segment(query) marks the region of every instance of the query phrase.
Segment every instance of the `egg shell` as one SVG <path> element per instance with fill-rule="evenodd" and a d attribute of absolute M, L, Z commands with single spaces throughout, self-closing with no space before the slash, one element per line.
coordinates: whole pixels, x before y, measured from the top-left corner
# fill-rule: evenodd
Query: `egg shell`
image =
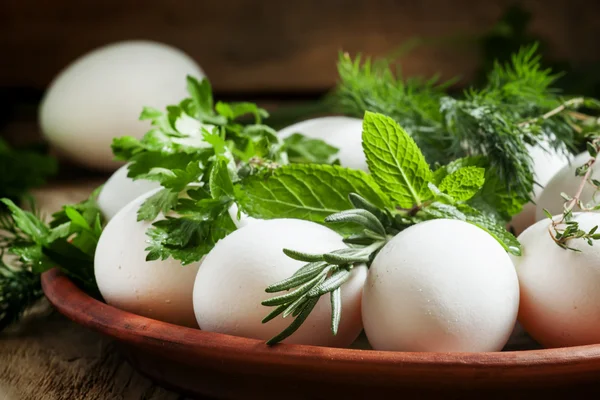
<path fill-rule="evenodd" d="M 279 136 L 284 139 L 296 133 L 299 133 L 310 138 L 320 139 L 339 149 L 337 156 L 340 160 L 341 165 L 350 168 L 362 170 L 368 172 L 368 168 L 365 156 L 362 147 L 362 133 L 363 123 L 362 119 L 343 116 L 329 116 L 310 119 L 293 124 L 279 131 Z"/>
<path fill-rule="evenodd" d="M 573 159 L 571 163 L 565 166 L 556 173 L 548 183 L 540 195 L 536 207 L 536 221 L 547 219 L 543 209 L 547 209 L 551 215 L 561 214 L 564 206 L 565 201 L 561 194 L 563 192 L 570 195 L 574 195 L 577 191 L 583 177 L 576 177 L 575 172 L 578 167 L 585 164 L 591 157 L 587 151 L 579 154 Z M 586 184 L 581 194 L 580 199 L 585 203 L 591 202 L 595 189 L 591 184 Z M 600 164 L 596 163 L 592 167 L 592 177 L 599 179 L 600 169 Z M 580 211 L 577 205 L 573 210 Z"/>
<path fill-rule="evenodd" d="M 558 151 L 547 146 L 536 145 L 534 146 L 528 145 L 527 147 L 530 155 L 533 161 L 533 167 L 536 184 L 534 184 L 533 195 L 534 202 L 530 202 L 524 205 L 523 210 L 512 218 L 511 225 L 517 235 L 524 231 L 528 227 L 536 222 L 536 206 L 543 189 L 557 172 L 569 163 L 569 157 Z"/>
<path fill-rule="evenodd" d="M 600 343 L 600 245 L 590 246 L 582 239 L 569 240 L 568 245 L 581 251 L 577 252 L 563 249 L 553 241 L 548 231 L 551 223 L 549 218 L 536 223 L 523 232 L 518 238 L 524 250 L 521 257 L 512 257 L 519 278 L 521 294 L 519 321 L 527 332 L 537 341 L 545 347 L 557 347 L 596 344 Z M 578 222 L 581 229 L 588 231 L 595 226 L 600 225 L 600 215 L 593 213 L 574 213 L 574 220 Z"/>
<path fill-rule="evenodd" d="M 284 329 L 293 321 L 293 317 L 283 318 L 279 316 L 265 324 L 260 323 L 274 308 L 261 305 L 262 300 L 283 294 L 282 292 L 273 294 L 264 293 L 266 287 L 291 276 L 306 263 L 291 259 L 282 252 L 284 248 L 314 253 L 322 253 L 347 247 L 339 234 L 324 226 L 308 221 L 292 219 L 274 219 L 270 220 L 258 220 L 234 232 L 218 242 L 206 257 L 197 275 L 194 290 L 194 308 L 199 326 L 204 330 L 257 339 L 268 340 Z M 331 308 L 329 296 L 322 296 L 303 326 L 283 342 L 338 347 L 349 346 L 359 335 L 362 329 L 360 310 L 362 289 L 367 273 L 365 265 L 353 269 L 351 278 L 342 286 L 342 313 L 338 334 L 334 337 L 331 331 Z"/>
<path fill-rule="evenodd" d="M 137 198 L 121 209 L 108 223 L 102 233 L 96 249 L 94 265 L 96 282 L 104 299 L 107 303 L 120 309 L 151 318 L 189 327 L 197 327 L 193 309 L 193 284 L 200 262 L 184 266 L 178 261 L 171 258 L 165 260 L 145 261 L 147 253 L 146 232 L 152 222 L 137 221 L 137 211 L 146 198 L 156 193 L 159 189 L 155 189 Z"/>
<path fill-rule="evenodd" d="M 362 311 L 365 332 L 374 349 L 394 351 L 466 352 L 499 351 L 504 347 L 514 328 L 519 304 L 519 288 L 516 273 L 509 256 L 495 239 L 478 227 L 458 220 L 437 219 L 417 224 L 401 232 L 382 248 L 372 263 L 364 289 Z"/>
<path fill-rule="evenodd" d="M 124 165 L 114 172 L 106 182 L 98 195 L 97 202 L 100 209 L 103 215 L 107 221 L 113 218 L 120 209 L 140 196 L 150 191 L 160 188 L 159 182 L 139 179 L 135 181 L 127 176 L 128 172 L 127 165 Z"/>
<path fill-rule="evenodd" d="M 170 104 L 177 104 L 188 96 L 185 78 L 188 74 L 200 79 L 205 74 L 194 61 L 180 50 L 165 44 L 149 41 L 124 41 L 103 46 L 81 56 L 59 73 L 51 83 L 42 100 L 39 113 L 41 128 L 46 138 L 57 151 L 82 165 L 97 169 L 113 171 L 123 163 L 114 161 L 110 146 L 113 138 L 126 135 L 141 138 L 150 128 L 149 121 L 139 121 L 138 118 L 144 106 L 161 109 Z"/>
<path fill-rule="evenodd" d="M 241 228 L 245 226 L 258 220 L 258 219 L 248 216 L 245 212 L 240 212 L 238 207 L 236 203 L 232 203 L 232 204 L 228 210 L 229 214 L 237 228 Z M 239 212 L 239 217 L 238 215 Z"/>

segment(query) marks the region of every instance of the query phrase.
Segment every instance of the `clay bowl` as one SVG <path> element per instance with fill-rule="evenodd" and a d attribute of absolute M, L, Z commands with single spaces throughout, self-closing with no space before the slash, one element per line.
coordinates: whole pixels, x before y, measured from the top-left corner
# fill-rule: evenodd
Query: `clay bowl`
<path fill-rule="evenodd" d="M 45 273 L 42 278 L 43 289 L 50 302 L 63 314 L 79 324 L 113 338 L 134 367 L 161 385 L 183 393 L 201 398 L 252 399 L 315 399 L 456 398 L 554 398 L 563 395 L 573 398 L 587 391 L 597 394 L 600 389 L 600 345 L 552 349 L 482 353 L 420 353 L 343 349 L 296 345 L 266 346 L 262 341 L 214 333 L 173 325 L 122 311 L 89 297 L 56 269 Z"/>

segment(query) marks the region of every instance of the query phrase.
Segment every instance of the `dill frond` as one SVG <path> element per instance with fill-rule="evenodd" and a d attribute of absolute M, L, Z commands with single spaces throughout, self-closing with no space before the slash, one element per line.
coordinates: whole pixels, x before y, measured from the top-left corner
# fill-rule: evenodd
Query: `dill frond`
<path fill-rule="evenodd" d="M 581 105 L 561 95 L 553 85 L 561 75 L 541 66 L 536 44 L 520 49 L 507 64 L 496 62 L 488 75 L 486 84 L 479 88 L 469 88 L 456 98 L 451 97 L 445 92 L 451 82 L 442 83 L 435 77 L 429 80 L 417 79 L 403 79 L 399 71 L 394 71 L 392 63 L 386 59 L 373 60 L 359 56 L 352 59 L 346 54 L 340 57 L 338 64 L 340 79 L 334 97 L 341 111 L 349 115 L 362 116 L 366 110 L 387 114 L 403 126 L 415 140 L 431 165 L 444 164 L 461 157 L 482 155 L 488 157 L 490 168 L 502 182 L 505 192 L 523 204 L 530 200 L 534 183 L 533 168 L 528 145 L 540 145 L 546 148 L 551 147 L 563 152 L 575 152 L 578 134 L 584 130 L 581 126 L 582 122 L 567 112 L 556 113 L 546 118 L 540 117 L 563 104 L 568 104 L 564 111 L 575 109 Z M 518 212 L 520 207 L 513 207 L 509 210 L 499 210 L 508 218 Z"/>

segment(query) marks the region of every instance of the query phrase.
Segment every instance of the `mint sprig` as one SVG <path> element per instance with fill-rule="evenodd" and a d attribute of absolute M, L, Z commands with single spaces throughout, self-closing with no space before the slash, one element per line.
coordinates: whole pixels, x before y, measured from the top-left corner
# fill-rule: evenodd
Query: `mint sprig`
<path fill-rule="evenodd" d="M 363 122 L 363 146 L 370 172 L 377 183 L 400 207 L 410 208 L 414 205 L 421 205 L 423 201 L 431 197 L 427 185 L 431 178 L 431 170 L 419 148 L 412 138 L 391 118 L 366 111 Z"/>

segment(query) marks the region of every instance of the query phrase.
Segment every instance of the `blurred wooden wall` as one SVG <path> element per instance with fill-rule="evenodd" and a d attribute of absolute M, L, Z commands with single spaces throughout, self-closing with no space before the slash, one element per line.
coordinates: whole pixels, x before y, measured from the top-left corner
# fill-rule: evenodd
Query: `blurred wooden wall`
<path fill-rule="evenodd" d="M 226 93 L 317 92 L 327 90 L 336 80 L 335 62 L 339 50 L 377 55 L 391 50 L 412 37 L 442 38 L 480 34 L 493 25 L 513 1 L 495 0 L 426 0 L 418 1 L 366 0 L 264 0 L 260 1 L 242 0 L 217 1 L 197 0 L 147 0 L 143 1 L 125 0 L 88 1 L 76 0 L 0 0 L 0 87 L 43 89 L 59 71 L 78 56 L 100 45 L 124 39 L 152 39 L 176 46 L 191 55 L 207 73 L 217 91 Z M 520 3 L 534 15 L 530 30 L 550 42 L 553 55 L 582 63 L 600 60 L 595 40 L 600 36 L 600 25 L 597 21 L 600 9 L 600 2 L 580 0 L 530 1 Z M 445 77 L 460 75 L 469 79 L 477 65 L 477 51 L 472 42 L 462 46 L 450 45 L 418 49 L 403 61 L 406 74 L 431 74 L 441 71 Z"/>

